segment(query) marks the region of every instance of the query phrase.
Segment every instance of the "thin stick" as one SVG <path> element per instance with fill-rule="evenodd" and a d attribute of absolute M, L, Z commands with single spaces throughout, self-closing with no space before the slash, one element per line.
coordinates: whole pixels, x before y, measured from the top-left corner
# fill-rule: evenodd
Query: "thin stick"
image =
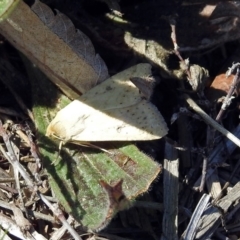
<path fill-rule="evenodd" d="M 28 209 L 27 212 L 28 210 L 29 215 L 31 215 L 35 217 L 35 218 L 39 218 L 49 222 L 56 223 L 56 218 L 53 217 L 49 215 L 34 211 Z M 3 208 L 11 210 L 12 208 L 11 204 L 8 203 L 4 201 L 0 200 L 0 206 Z M 24 212 L 25 212 L 25 209 L 20 209 Z"/>
<path fill-rule="evenodd" d="M 236 148 L 237 147 L 233 142 L 228 139 L 225 140 L 227 141 L 223 141 L 221 142 L 213 149 L 208 157 L 208 166 L 213 166 L 207 169 L 206 177 L 206 180 L 208 180 L 211 175 L 214 174 L 217 167 L 218 166 L 220 166 L 225 163 L 228 157 Z M 238 125 L 234 131 L 234 135 L 238 137 L 240 137 L 240 125 Z M 199 178 L 194 184 L 193 189 L 197 190 L 198 189 L 200 184 L 201 178 Z M 225 153 L 227 152 L 228 154 Z"/>
<path fill-rule="evenodd" d="M 179 51 L 179 47 L 177 42 L 176 29 L 176 21 L 173 15 L 168 19 L 171 29 L 171 36 L 172 42 L 174 46 L 174 53 L 179 59 L 181 63 L 181 65 L 188 77 L 188 79 L 191 79 L 191 74 L 189 70 L 189 66 L 188 61 L 185 61 L 182 57 Z M 192 138 L 191 133 L 185 128 L 187 127 L 185 123 L 187 121 L 187 117 L 185 115 L 183 115 L 178 118 L 178 129 L 179 139 L 179 143 L 185 147 L 190 149 L 191 147 L 190 139 Z M 183 160 L 183 165 L 186 166 L 186 167 L 190 165 L 190 152 L 188 151 L 180 151 L 180 156 Z M 185 89 L 183 81 L 178 81 L 179 85 L 181 89 Z"/>
<path fill-rule="evenodd" d="M 223 115 L 225 112 L 227 108 L 230 104 L 231 102 L 232 96 L 240 81 L 240 71 L 238 66 L 237 70 L 236 75 L 235 75 L 230 88 L 227 95 L 224 100 L 220 110 L 216 118 L 217 123 L 218 121 L 219 123 L 223 116 Z"/>
<path fill-rule="evenodd" d="M 61 221 L 63 225 L 70 233 L 75 240 L 82 240 L 82 239 L 76 231 L 72 227 L 67 221 L 63 213 L 57 204 L 51 204 L 45 197 L 45 196 L 40 193 L 38 194 L 41 199 L 51 210 L 57 218 Z"/>
<path fill-rule="evenodd" d="M 205 184 L 206 178 L 207 169 L 208 157 L 205 156 L 203 160 L 202 173 L 201 184 L 200 182 L 199 192 L 202 192 L 204 188 Z"/>
<path fill-rule="evenodd" d="M 234 143 L 239 147 L 240 147 L 240 140 L 230 132 L 224 128 L 218 123 L 214 120 L 198 106 L 188 95 L 184 94 L 183 96 L 184 98 L 192 109 L 200 115 L 206 123 L 210 125 L 215 129 L 217 130 Z"/>
<path fill-rule="evenodd" d="M 204 150 L 203 162 L 202 167 L 202 174 L 201 183 L 199 189 L 200 192 L 202 192 L 204 188 L 206 180 L 207 168 L 209 160 L 209 154 L 213 149 L 214 143 L 215 129 L 212 129 L 209 125 L 207 128 L 207 136 L 206 143 L 207 149 L 206 153 Z M 213 133 L 213 134 L 210 133 L 214 132 Z"/>
<path fill-rule="evenodd" d="M 176 30 L 176 21 L 174 17 L 170 17 L 169 19 L 169 23 L 171 28 L 171 37 L 174 47 L 174 53 L 179 59 L 184 69 L 186 74 L 187 74 L 189 81 L 192 80 L 191 74 L 189 68 L 189 63 L 188 65 L 182 57 L 179 51 L 179 47 L 177 43 Z"/>
<path fill-rule="evenodd" d="M 23 166 L 19 163 L 16 156 L 10 141 L 9 138 L 10 138 L 3 127 L 1 120 L 0 121 L 0 137 L 1 135 L 8 151 L 8 152 L 5 151 L 1 145 L 0 144 L 0 149 L 5 157 L 12 165 L 14 169 L 18 170 L 18 171 L 24 179 L 29 188 L 33 191 L 37 193 L 41 200 L 52 210 L 54 215 L 58 217 L 61 222 L 66 228 L 74 238 L 76 240 L 82 240 L 82 239 L 78 234 L 72 227 L 70 224 L 68 224 L 62 212 L 59 208 L 57 208 L 53 207 L 56 205 L 50 203 L 45 196 L 41 194 L 38 190 L 37 184 L 33 182 L 32 178 L 31 177 L 26 171 Z M 27 214 L 27 209 L 26 212 Z"/>

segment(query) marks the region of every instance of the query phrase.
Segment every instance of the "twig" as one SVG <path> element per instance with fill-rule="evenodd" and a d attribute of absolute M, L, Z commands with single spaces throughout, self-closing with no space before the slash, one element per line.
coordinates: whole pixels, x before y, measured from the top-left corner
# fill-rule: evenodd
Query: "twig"
<path fill-rule="evenodd" d="M 64 234 L 65 234 L 66 230 L 67 230 L 65 226 L 62 226 L 62 227 L 55 231 L 52 235 L 50 239 L 51 240 L 55 240 L 62 239 Z M 68 223 L 70 224 L 74 223 L 75 220 L 74 219 L 72 216 L 69 216 L 67 220 Z"/>
<path fill-rule="evenodd" d="M 34 218 L 39 218 L 46 221 L 54 223 L 56 223 L 56 219 L 54 217 L 38 212 L 30 210 L 27 210 L 29 214 L 30 215 L 36 217 Z M 4 201 L 0 200 L 0 207 L 11 210 L 12 209 L 11 204 L 8 203 Z M 20 209 L 24 212 L 26 211 L 24 209 Z"/>
<path fill-rule="evenodd" d="M 6 186 L 2 184 L 0 184 L 0 189 L 4 189 L 5 190 L 12 193 L 13 194 L 18 194 L 18 191 L 17 190 L 10 187 Z M 14 181 L 15 183 L 15 178 Z"/>
<path fill-rule="evenodd" d="M 232 67 L 229 67 L 226 73 L 226 77 L 229 77 L 235 70 L 235 69 L 240 67 L 240 63 L 234 63 L 233 62 Z"/>
<path fill-rule="evenodd" d="M 240 72 L 239 67 L 237 67 L 237 71 L 230 88 L 226 97 L 225 97 L 220 110 L 216 118 L 217 123 L 218 122 L 222 119 L 223 115 L 225 112 L 227 108 L 230 104 L 232 99 L 232 96 L 240 81 Z"/>
<path fill-rule="evenodd" d="M 13 167 L 14 175 L 16 186 L 19 196 L 22 206 L 22 207 L 26 212 L 27 218 L 28 216 L 28 214 L 25 208 L 21 190 L 20 185 L 18 173 L 20 172 L 22 176 L 25 175 L 26 178 L 30 178 L 27 181 L 33 185 L 30 176 L 19 162 L 15 150 L 14 152 L 13 144 L 10 139 L 10 137 L 6 132 L 3 127 L 1 120 L 0 123 L 0 135 L 2 136 L 7 148 L 8 152 L 5 152 L 1 145 L 1 150 L 5 157 L 6 157 Z"/>
<path fill-rule="evenodd" d="M 8 178 L 0 177 L 0 183 L 14 182 L 15 182 L 15 178 L 11 177 Z"/>
<path fill-rule="evenodd" d="M 191 76 L 191 74 L 189 68 L 189 64 L 187 63 L 186 62 L 182 57 L 179 51 L 179 47 L 177 43 L 176 32 L 176 21 L 174 17 L 173 16 L 169 18 L 169 22 L 171 29 L 171 37 L 174 47 L 174 52 L 175 54 L 179 59 L 181 63 L 182 67 L 185 71 L 188 77 L 189 81 L 192 79 Z"/>
<path fill-rule="evenodd" d="M 39 196 L 44 203 L 49 207 L 54 214 L 62 223 L 65 227 L 70 233 L 74 238 L 76 240 L 82 240 L 82 239 L 77 232 L 73 229 L 64 216 L 63 213 L 57 204 L 51 204 L 45 197 L 45 196 L 39 193 Z"/>
<path fill-rule="evenodd" d="M 31 236 L 25 236 L 21 229 L 13 220 L 8 217 L 7 217 L 1 213 L 0 214 L 0 226 L 7 231 L 7 232 L 20 239 L 27 240 L 33 240 L 35 239 Z"/>
<path fill-rule="evenodd" d="M 209 156 L 208 161 L 208 165 L 211 166 L 211 167 L 207 169 L 206 178 L 207 179 L 215 172 L 216 168 L 216 166 L 222 165 L 226 160 L 228 157 L 228 155 L 226 155 L 226 151 L 229 155 L 230 154 L 236 149 L 236 144 L 235 144 L 230 140 L 226 140 L 228 141 L 223 141 L 221 142 L 214 148 Z M 240 126 L 239 124 L 235 130 L 234 129 L 234 134 L 239 137 L 240 137 Z M 201 179 L 198 179 L 195 183 L 193 189 L 199 188 L 199 187 Z"/>
<path fill-rule="evenodd" d="M 39 171 L 39 170 L 41 166 L 41 161 L 39 157 L 37 147 L 34 142 L 32 136 L 33 135 L 28 125 L 27 128 L 26 132 L 30 145 L 30 149 L 31 153 L 35 160 L 38 167 L 37 171 Z"/>
<path fill-rule="evenodd" d="M 5 151 L 1 145 L 0 146 L 0 150 L 2 150 L 3 154 L 6 158 L 12 165 L 14 169 L 17 169 L 26 182 L 26 183 L 32 190 L 33 191 L 37 193 L 40 198 L 40 200 L 41 198 L 53 212 L 55 216 L 60 217 L 59 219 L 76 240 L 83 240 L 79 237 L 77 233 L 67 222 L 61 211 L 55 208 L 38 190 L 37 184 L 34 183 L 30 176 L 26 171 L 22 165 L 17 161 L 17 158 L 13 149 L 11 143 L 9 139 L 10 138 L 3 127 L 1 120 L 0 122 L 0 136 L 2 136 L 8 151 L 9 152 L 5 152 Z"/>
<path fill-rule="evenodd" d="M 12 130 L 16 132 L 17 134 L 21 139 L 23 141 L 27 144 L 28 147 L 30 147 L 30 143 L 28 138 L 24 132 L 22 130 L 23 127 L 19 124 L 16 124 L 12 125 Z"/>
<path fill-rule="evenodd" d="M 226 137 L 234 143 L 239 147 L 240 147 L 240 142 L 239 138 L 236 137 L 230 132 L 224 128 L 218 123 L 214 120 L 198 106 L 188 95 L 184 94 L 183 96 L 184 98 L 192 109 L 200 115 L 206 123 L 210 125 L 214 128 L 220 132 Z"/>
<path fill-rule="evenodd" d="M 191 74 L 189 68 L 189 64 L 188 60 L 184 60 L 181 55 L 178 49 L 179 49 L 177 42 L 176 29 L 176 21 L 174 16 L 170 16 L 168 19 L 171 29 L 171 37 L 174 47 L 174 54 L 178 57 L 180 61 L 180 65 L 181 69 L 183 69 L 187 75 L 190 80 L 191 78 Z M 187 117 L 183 115 L 178 118 L 178 124 L 179 140 L 180 144 L 187 148 L 191 148 L 191 136 L 190 132 L 186 130 L 186 125 L 185 123 L 187 119 Z M 180 153 L 180 156 L 183 160 L 184 165 L 187 167 L 190 165 L 190 155 L 189 151 L 184 151 Z M 184 89 L 184 86 L 183 81 L 179 81 L 180 88 Z"/>
<path fill-rule="evenodd" d="M 29 187 L 34 188 L 34 185 L 29 174 L 25 171 L 24 167 L 18 162 L 14 152 L 11 144 L 9 140 L 9 136 L 7 134 L 4 129 L 1 120 L 0 123 L 0 136 L 2 136 L 7 148 L 8 152 L 6 152 L 2 146 L 1 144 L 0 146 L 0 150 L 4 156 L 10 163 L 13 167 L 14 168 L 18 169 L 18 170 L 23 178 L 24 178 L 26 182 Z"/>
<path fill-rule="evenodd" d="M 208 158 L 205 156 L 203 160 L 202 172 L 201 183 L 200 182 L 199 192 L 202 192 L 203 191 L 206 179 L 207 168 Z"/>
<path fill-rule="evenodd" d="M 174 47 L 174 51 L 177 51 L 179 54 L 178 50 L 179 48 L 177 43 L 176 30 L 176 21 L 174 17 L 172 17 L 174 16 L 170 17 L 169 21 L 172 32 L 171 30 L 171 37 Z M 183 60 L 180 54 L 179 55 L 179 59 L 182 60 Z"/>
<path fill-rule="evenodd" d="M 209 157 L 209 153 L 213 150 L 214 144 L 215 129 L 212 129 L 208 124 L 207 129 L 207 137 L 206 142 L 207 150 L 205 150 L 203 151 L 207 153 L 203 153 L 204 156 L 203 157 L 202 170 L 201 183 L 199 187 L 199 191 L 202 192 L 204 188 L 206 180 L 206 176 L 208 163 Z"/>

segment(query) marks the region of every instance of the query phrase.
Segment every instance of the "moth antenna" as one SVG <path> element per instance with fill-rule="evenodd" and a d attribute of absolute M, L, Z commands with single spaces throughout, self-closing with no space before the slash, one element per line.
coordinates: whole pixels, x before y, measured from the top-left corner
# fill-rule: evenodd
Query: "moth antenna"
<path fill-rule="evenodd" d="M 86 143 L 80 142 L 76 142 L 74 141 L 73 143 L 81 146 L 88 147 L 92 147 L 92 148 L 100 150 L 106 153 L 111 154 L 111 152 L 109 152 L 109 151 L 105 149 L 95 145 L 88 142 Z"/>
<path fill-rule="evenodd" d="M 110 154 L 112 153 L 107 150 L 103 148 L 97 146 L 90 143 L 89 144 L 90 147 L 96 148 L 106 153 Z"/>
<path fill-rule="evenodd" d="M 106 153 L 110 154 L 112 153 L 107 150 L 103 148 L 102 148 L 90 143 L 85 143 L 81 142 L 69 141 L 71 142 L 81 146 L 87 147 L 91 147 L 97 149 L 98 149 Z M 54 160 L 52 164 L 56 164 L 55 163 L 59 157 L 60 155 L 60 154 L 63 144 L 65 144 L 64 140 L 60 138 L 60 137 L 53 133 L 52 134 L 51 136 L 56 138 L 56 139 L 60 140 L 59 147 L 58 155 L 56 160 Z"/>

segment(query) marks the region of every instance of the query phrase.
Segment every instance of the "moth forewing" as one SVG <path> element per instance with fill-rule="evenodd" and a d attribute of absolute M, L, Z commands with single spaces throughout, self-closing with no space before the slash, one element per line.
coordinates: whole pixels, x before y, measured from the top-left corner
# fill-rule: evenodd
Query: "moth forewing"
<path fill-rule="evenodd" d="M 131 76 L 151 75 L 151 66 L 148 64 L 139 64 L 116 75 L 95 87 L 77 100 L 75 100 L 58 112 L 56 116 L 47 128 L 47 135 L 57 135 L 65 141 L 79 142 L 104 141 L 132 141 L 151 140 L 158 139 L 166 135 L 168 130 L 165 122 L 161 115 L 155 106 L 140 96 L 138 88 L 129 80 Z"/>
<path fill-rule="evenodd" d="M 155 81 L 154 77 L 150 76 L 144 76 L 140 77 L 131 77 L 130 79 L 133 84 L 136 85 L 140 92 L 140 95 L 145 98 L 145 99 L 150 100 L 151 97 L 153 92 L 153 89 L 155 85 Z"/>
<path fill-rule="evenodd" d="M 151 75 L 151 65 L 146 63 L 142 63 L 137 65 L 136 65 L 125 70 L 111 77 L 95 87 L 77 99 L 82 101 L 91 106 L 97 109 L 102 110 L 114 109 L 132 106 L 133 105 L 141 101 L 142 97 L 139 93 L 139 89 L 129 80 L 133 77 L 147 76 Z"/>
<path fill-rule="evenodd" d="M 113 109 L 103 112 L 95 109 L 77 100 L 75 100 L 59 112 L 54 120 L 49 124 L 47 131 L 47 135 L 57 135 L 66 142 L 73 141 L 87 142 L 96 141 L 135 141 L 159 139 L 167 134 L 167 127 L 162 117 L 156 108 L 150 103 L 143 99 L 140 103 L 130 107 L 121 109 Z M 85 109 L 85 115 L 80 111 Z M 86 113 L 86 106 L 88 111 Z M 76 109 L 80 109 L 77 112 Z"/>
<path fill-rule="evenodd" d="M 57 136 L 65 142 L 68 142 L 73 140 L 75 135 L 81 134 L 81 133 L 85 128 L 85 120 L 89 117 L 87 116 L 93 114 L 94 110 L 95 109 L 93 109 L 87 105 L 79 101 L 78 100 L 79 104 L 76 104 L 77 100 L 75 100 L 66 107 L 59 111 L 56 116 L 47 128 L 46 136 Z"/>

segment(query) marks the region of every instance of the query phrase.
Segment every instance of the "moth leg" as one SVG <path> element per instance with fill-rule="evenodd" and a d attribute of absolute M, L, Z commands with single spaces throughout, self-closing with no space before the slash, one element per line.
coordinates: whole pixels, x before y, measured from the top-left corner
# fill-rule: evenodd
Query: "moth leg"
<path fill-rule="evenodd" d="M 85 143 L 81 142 L 72 142 L 75 144 L 86 147 L 92 147 L 92 148 L 100 150 L 106 153 L 110 154 L 112 153 L 107 150 L 103 148 L 97 146 L 88 142 L 83 142 Z"/>
<path fill-rule="evenodd" d="M 60 161 L 60 155 L 62 148 L 62 147 L 64 143 L 65 142 L 61 140 L 59 144 L 58 153 L 56 159 L 50 164 L 53 165 L 57 165 Z"/>

